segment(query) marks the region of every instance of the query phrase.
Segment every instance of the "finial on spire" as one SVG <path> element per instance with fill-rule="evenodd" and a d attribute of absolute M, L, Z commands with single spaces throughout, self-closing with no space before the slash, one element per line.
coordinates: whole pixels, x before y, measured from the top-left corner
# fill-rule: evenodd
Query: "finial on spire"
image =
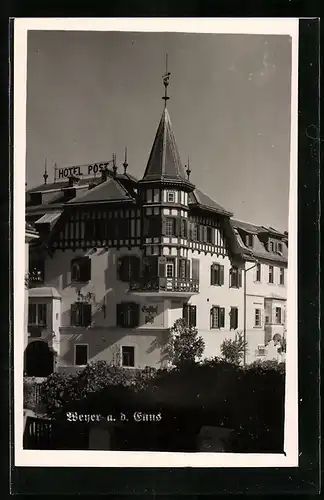
<path fill-rule="evenodd" d="M 115 177 L 117 173 L 116 159 L 116 155 L 117 154 L 113 153 L 113 173 L 114 177 Z"/>
<path fill-rule="evenodd" d="M 186 171 L 188 180 L 189 181 L 190 176 L 191 172 L 190 167 L 190 161 L 188 156 L 188 163 Z"/>
<path fill-rule="evenodd" d="M 54 163 L 54 182 L 56 182 L 57 178 L 57 165 L 55 161 Z"/>
<path fill-rule="evenodd" d="M 123 165 L 124 167 L 124 173 L 126 174 L 127 169 L 128 165 L 127 160 L 127 147 L 125 147 L 125 157 Z"/>
<path fill-rule="evenodd" d="M 47 170 L 47 159 L 45 159 L 45 165 L 43 177 L 44 179 L 44 184 L 48 183 L 47 182 L 48 175 Z"/>
<path fill-rule="evenodd" d="M 169 81 L 171 73 L 169 72 L 168 71 L 168 54 L 166 54 L 166 70 L 164 75 L 163 76 L 163 82 L 165 89 L 165 94 L 162 98 L 165 102 L 165 108 L 168 100 L 170 99 L 167 94 L 167 88 L 169 84 Z"/>

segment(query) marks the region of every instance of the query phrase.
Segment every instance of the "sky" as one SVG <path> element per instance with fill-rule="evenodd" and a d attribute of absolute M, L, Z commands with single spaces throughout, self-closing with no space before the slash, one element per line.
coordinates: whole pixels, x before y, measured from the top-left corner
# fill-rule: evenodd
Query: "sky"
<path fill-rule="evenodd" d="M 162 98 L 164 91 L 162 76 L 165 71 L 165 55 L 168 54 L 168 68 L 171 73 L 168 108 L 181 159 L 184 165 L 190 157 L 191 180 L 196 186 L 241 220 L 274 227 L 282 231 L 288 230 L 291 102 L 291 38 L 286 35 L 263 35 L 103 32 L 29 31 L 27 52 L 27 113 L 26 160 L 28 189 L 44 183 L 42 177 L 46 158 L 50 183 L 54 178 L 54 161 L 60 167 L 108 161 L 116 154 L 119 170 L 123 172 L 124 150 L 127 145 L 129 172 L 141 179 L 143 175 L 164 105 Z"/>

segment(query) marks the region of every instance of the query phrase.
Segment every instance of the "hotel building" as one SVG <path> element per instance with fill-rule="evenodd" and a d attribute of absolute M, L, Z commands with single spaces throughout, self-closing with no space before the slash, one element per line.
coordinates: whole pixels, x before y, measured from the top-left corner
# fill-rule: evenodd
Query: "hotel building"
<path fill-rule="evenodd" d="M 54 182 L 49 184 L 46 170 L 43 184 L 26 192 L 26 220 L 36 228 L 39 237 L 32 242 L 29 249 L 28 344 L 25 353 L 27 375 L 43 376 L 54 370 L 74 372 L 91 361 L 103 360 L 128 367 L 142 368 L 149 366 L 160 368 L 168 363 L 166 344 L 169 330 L 178 318 L 184 317 L 190 325 L 196 326 L 205 343 L 204 357 L 220 356 L 220 347 L 224 339 L 234 339 L 238 333 L 243 332 L 248 344 L 244 362 L 249 363 L 257 359 L 271 359 L 277 356 L 276 338 L 285 338 L 288 235 L 271 228 L 239 221 L 191 182 L 189 163 L 183 169 L 166 104 L 168 76 L 164 79 L 165 91 L 165 104 L 143 177 L 139 180 L 130 174 L 126 154 L 122 169 L 118 168 L 115 157 L 106 163 L 56 169 Z"/>

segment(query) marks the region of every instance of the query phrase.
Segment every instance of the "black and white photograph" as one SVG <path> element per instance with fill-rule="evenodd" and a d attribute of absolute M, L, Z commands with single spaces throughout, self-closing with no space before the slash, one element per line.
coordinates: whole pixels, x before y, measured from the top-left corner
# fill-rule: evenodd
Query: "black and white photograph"
<path fill-rule="evenodd" d="M 102 460 L 105 466 L 289 467 L 298 465 L 297 358 L 297 269 L 296 265 L 298 21 L 293 19 L 189 20 L 132 20 L 20 19 L 15 25 L 15 127 L 14 174 L 15 330 L 14 334 L 15 406 L 15 465 L 92 466 Z"/>

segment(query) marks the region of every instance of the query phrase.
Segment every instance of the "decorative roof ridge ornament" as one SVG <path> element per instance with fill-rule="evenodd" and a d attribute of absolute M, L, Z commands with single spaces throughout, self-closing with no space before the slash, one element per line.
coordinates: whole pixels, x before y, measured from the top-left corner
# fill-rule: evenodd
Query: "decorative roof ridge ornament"
<path fill-rule="evenodd" d="M 188 163 L 186 171 L 187 175 L 188 181 L 190 181 L 190 176 L 191 172 L 190 167 L 190 160 L 188 155 Z"/>
<path fill-rule="evenodd" d="M 117 168 L 118 168 L 116 164 L 116 155 L 117 154 L 113 153 L 113 165 L 112 170 L 113 168 L 113 174 L 114 178 L 116 177 L 117 173 Z"/>
<path fill-rule="evenodd" d="M 165 104 L 164 105 L 166 109 L 167 102 L 170 98 L 167 94 L 167 88 L 169 84 L 169 81 L 171 73 L 169 72 L 168 71 L 168 54 L 166 54 L 166 71 L 164 75 L 163 76 L 163 82 L 165 90 L 165 95 L 161 98 L 163 99 Z"/>
<path fill-rule="evenodd" d="M 47 170 L 47 158 L 45 158 L 45 164 L 43 177 L 44 179 L 44 184 L 47 184 L 48 175 Z"/>
<path fill-rule="evenodd" d="M 123 165 L 124 169 L 124 174 L 126 175 L 128 165 L 127 160 L 127 145 L 125 148 L 125 157 Z"/>

